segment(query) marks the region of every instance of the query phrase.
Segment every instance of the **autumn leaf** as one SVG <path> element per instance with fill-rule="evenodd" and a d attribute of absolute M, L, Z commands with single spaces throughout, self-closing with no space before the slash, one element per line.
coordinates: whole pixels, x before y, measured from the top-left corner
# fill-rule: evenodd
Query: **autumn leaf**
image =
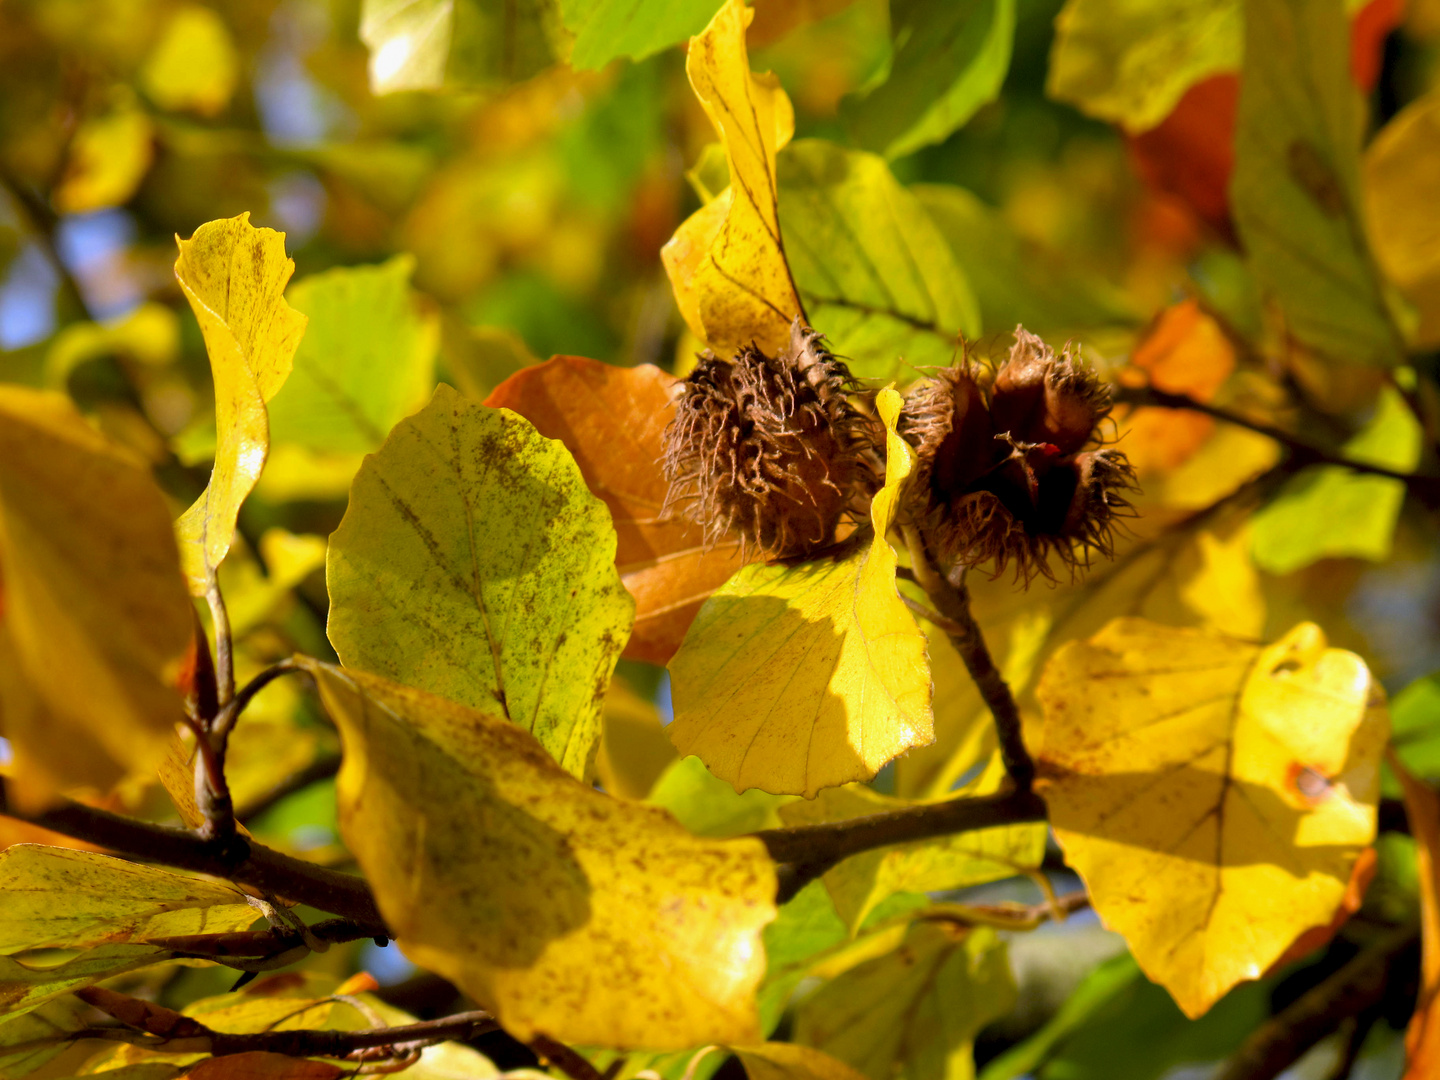
<path fill-rule="evenodd" d="M 1440 346 L 1440 238 L 1432 209 L 1440 198 L 1440 91 L 1433 91 L 1406 106 L 1379 133 L 1366 150 L 1363 163 L 1363 199 L 1369 238 L 1377 260 L 1391 281 L 1401 289 L 1415 306 L 1418 320 L 1413 333 L 1414 344 L 1424 347 Z"/>
<path fill-rule="evenodd" d="M 222 17 L 212 9 L 188 3 L 176 10 L 140 72 L 140 82 L 146 95 L 162 109 L 192 111 L 203 116 L 213 116 L 223 110 L 230 100 L 239 77 L 239 61 L 234 44 Z"/>
<path fill-rule="evenodd" d="M 798 564 L 754 564 L 742 570 L 706 602 L 670 667 L 675 718 L 667 730 L 681 755 L 697 754 L 712 772 L 742 791 L 753 786 L 772 793 L 814 795 L 823 788 L 872 777 L 885 763 L 912 746 L 926 745 L 933 738 L 930 682 L 924 637 L 895 589 L 896 554 L 885 536 L 895 519 L 900 490 L 912 467 L 912 451 L 894 431 L 902 399 L 888 388 L 879 393 L 876 407 L 887 428 L 887 480 L 870 507 L 874 534 L 857 536 L 833 555 Z"/>
<path fill-rule="evenodd" d="M 217 437 L 214 468 L 207 489 L 176 523 L 183 568 L 193 594 L 201 596 L 230 548 L 241 504 L 257 482 L 268 452 L 269 432 L 266 405 L 285 382 L 307 318 L 289 307 L 282 294 L 295 266 L 284 254 L 284 235 L 269 229 L 254 229 L 247 214 L 202 225 L 188 241 L 177 240 L 180 252 L 175 265 L 175 275 L 197 319 L 206 344 L 215 385 Z"/>
<path fill-rule="evenodd" d="M 0 1073 L 9 1078 L 25 1077 L 72 1046 L 64 1037 L 85 1027 L 84 1015 L 89 1011 L 86 1005 L 73 996 L 61 996 L 20 1014 L 0 1017 Z"/>
<path fill-rule="evenodd" d="M 131 200 L 154 160 L 155 125 L 129 92 L 123 92 L 108 111 L 85 119 L 76 130 L 70 145 L 64 173 L 53 197 L 57 209 L 66 214 L 80 214 L 122 205 Z"/>
<path fill-rule="evenodd" d="M 947 837 L 909 842 L 871 850 L 846 859 L 823 875 L 837 912 L 853 934 L 879 904 L 899 891 L 931 893 L 985 883 L 1037 870 L 1043 858 L 1047 831 L 1043 822 L 976 830 Z M 780 807 L 779 814 L 786 825 L 817 824 L 858 818 L 924 804 L 919 800 L 899 799 L 859 786 L 823 790 L 813 801 L 792 802 Z"/>
<path fill-rule="evenodd" d="M 1244 5 L 1246 46 L 1236 131 L 1236 164 L 1229 191 L 1235 219 L 1258 284 L 1278 301 L 1292 335 L 1326 357 L 1345 363 L 1393 366 L 1400 361 L 1400 345 L 1367 251 L 1359 218 L 1359 145 L 1363 119 L 1362 102 L 1348 75 L 1349 29 L 1340 0 L 1262 0 Z"/>
<path fill-rule="evenodd" d="M 673 394 L 678 380 L 650 364 L 624 369 L 579 357 L 559 356 L 507 379 L 486 400 L 487 406 L 508 408 L 529 420 L 543 437 L 560 440 L 572 454 L 591 491 L 608 505 L 617 535 L 616 568 L 636 603 L 635 625 L 624 656 L 662 665 L 674 655 L 704 601 L 742 566 L 738 544 L 723 544 L 707 551 L 699 528 L 672 515 L 662 515 L 668 487 L 661 470 L 662 434 L 673 413 Z"/>
<path fill-rule="evenodd" d="M 768 1042 L 761 1044 L 732 1047 L 750 1080 L 861 1080 L 860 1074 L 844 1063 L 817 1049 L 792 1043 Z"/>
<path fill-rule="evenodd" d="M 567 776 L 532 737 L 492 712 L 476 711 L 376 677 L 307 660 L 328 711 L 342 731 L 346 752 L 338 783 L 341 831 L 375 890 L 380 909 L 407 956 L 466 990 L 521 1040 L 542 1032 L 566 1042 L 620 1048 L 680 1049 L 709 1042 L 750 1043 L 759 1037 L 753 996 L 765 969 L 759 931 L 774 917 L 775 871 L 758 840 L 711 841 L 692 837 L 664 811 L 610 797 Z"/>
<path fill-rule="evenodd" d="M 1389 753 L 1388 763 L 1401 783 L 1409 826 L 1416 843 L 1416 872 L 1418 880 L 1422 952 L 1419 996 L 1406 1033 L 1407 1070 L 1403 1080 L 1423 1080 L 1440 1066 L 1440 986 L 1440 797 L 1431 785 L 1411 775 L 1394 753 Z"/>
<path fill-rule="evenodd" d="M 442 85 L 450 52 L 454 18 L 454 0 L 364 0 L 360 13 L 359 36 L 369 50 L 369 84 L 373 94 L 382 95 L 405 90 L 436 88 Z"/>
<path fill-rule="evenodd" d="M 155 769 L 184 707 L 170 679 L 192 636 L 193 615 L 180 570 L 168 506 L 144 464 L 93 430 L 65 397 L 14 386 L 0 387 L 0 731 L 13 744 L 19 769 L 9 780 L 10 797 L 30 806 L 65 788 L 88 787 L 107 792 L 125 774 L 144 775 Z"/>
<path fill-rule="evenodd" d="M 1011 1010 L 1016 992 L 1005 951 L 992 930 L 920 918 L 911 923 L 899 948 L 842 972 L 804 1000 L 796 1010 L 795 1041 L 832 1055 L 874 1080 L 956 1080 L 973 1076 L 973 1040 L 982 1027 Z"/>
<path fill-rule="evenodd" d="M 1039 786 L 1067 860 L 1086 881 L 1093 904 L 1108 926 L 1123 934 L 1146 975 L 1165 986 L 1188 1017 L 1200 1016 L 1235 984 L 1261 975 L 1305 930 L 1330 923 L 1345 894 L 1354 864 L 1375 834 L 1379 757 L 1389 730 L 1383 696 L 1360 658 L 1328 647 L 1318 627 L 1304 623 L 1267 648 L 1208 632 L 1175 629 L 1129 618 L 1116 620 L 1093 638 L 1064 646 L 1047 664 L 1038 693 L 1045 710 Z"/>
<path fill-rule="evenodd" d="M 60 996 L 115 976 L 170 960 L 174 954 L 161 948 L 137 944 L 115 944 L 89 949 L 59 963 L 28 957 L 22 961 L 10 956 L 0 956 L 0 1015 L 25 1013 Z"/>
<path fill-rule="evenodd" d="M 727 353 L 753 342 L 773 356 L 788 342 L 791 321 L 804 312 L 787 264 L 777 211 L 776 153 L 794 134 L 793 108 L 776 78 L 750 73 L 744 32 L 754 14 L 739 0 L 727 0 L 702 33 L 691 39 L 686 69 L 693 88 L 725 147 L 731 182 L 728 192 L 683 223 L 661 253 L 682 314 L 693 332 L 718 352 Z"/>
<path fill-rule="evenodd" d="M 236 888 L 94 853 L 26 844 L 0 850 L 0 892 L 6 895 L 5 917 L 0 923 L 0 954 L 35 948 L 80 948 L 104 944 L 144 943 L 152 939 L 204 933 L 221 933 L 248 929 L 261 915 Z"/>
<path fill-rule="evenodd" d="M 184 1076 L 190 1080 L 336 1080 L 347 1075 L 348 1070 L 334 1063 L 294 1057 L 279 1053 L 253 1051 L 205 1059 L 186 1069 Z"/>
<path fill-rule="evenodd" d="M 331 601 L 328 634 L 343 663 L 510 718 L 535 736 L 569 772 L 584 777 L 594 763 L 604 693 L 628 632 L 634 606 L 613 567 L 614 533 L 605 506 L 588 491 L 579 470 L 562 444 L 541 437 L 527 421 L 507 411 L 471 403 L 443 383 L 423 411 L 397 425 L 378 452 L 368 457 L 355 479 L 346 515 L 330 541 L 326 574 Z"/>

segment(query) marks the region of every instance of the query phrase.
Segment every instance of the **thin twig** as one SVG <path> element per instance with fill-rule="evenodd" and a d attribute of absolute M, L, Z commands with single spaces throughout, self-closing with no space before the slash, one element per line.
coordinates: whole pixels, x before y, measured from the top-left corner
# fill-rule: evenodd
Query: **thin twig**
<path fill-rule="evenodd" d="M 1414 925 L 1391 930 L 1340 969 L 1253 1032 L 1217 1075 L 1217 1080 L 1273 1080 L 1325 1036 L 1336 1030 L 1344 1019 L 1361 1014 L 1381 1000 L 1386 990 L 1389 972 L 1396 958 L 1415 943 L 1419 931 Z"/>
<path fill-rule="evenodd" d="M 233 700 L 235 693 L 233 650 L 233 641 L 227 609 L 216 578 L 212 573 L 206 589 L 205 597 L 211 613 L 215 643 L 215 664 L 217 680 L 217 698 L 222 710 Z"/>
<path fill-rule="evenodd" d="M 1401 482 L 1418 499 L 1431 510 L 1440 507 L 1440 477 L 1399 472 L 1385 467 L 1347 458 L 1308 442 L 1286 431 L 1189 397 L 1148 387 L 1120 389 L 1116 396 L 1117 401 L 1134 405 L 1192 411 L 1250 430 L 1267 437 L 1285 447 L 1296 467 L 1315 464 L 1322 464 L 1343 467 L 1359 473 L 1383 477 Z"/>
<path fill-rule="evenodd" d="M 1015 904 L 971 905 L 936 903 L 926 910 L 924 918 L 928 920 L 946 920 L 968 925 L 985 925 L 1008 930 L 1033 930 L 1046 921 L 1062 921 L 1071 914 L 1090 906 L 1090 896 L 1083 890 L 1077 890 L 1031 905 Z"/>
<path fill-rule="evenodd" d="M 964 628 L 952 620 L 946 618 L 927 606 L 901 593 L 900 597 L 902 601 L 913 613 L 929 622 L 953 636 L 964 632 Z"/>
<path fill-rule="evenodd" d="M 1023 740 L 1023 727 L 1019 709 L 1009 686 L 993 660 L 978 624 L 972 615 L 968 588 L 962 584 L 958 588 L 936 571 L 923 535 L 913 524 L 903 530 L 916 579 L 941 615 L 957 627 L 949 636 L 994 719 L 1001 753 L 1007 771 L 1017 790 L 1028 791 L 1034 781 L 1035 767 Z"/>
<path fill-rule="evenodd" d="M 306 789 L 316 783 L 337 775 L 342 760 L 338 753 L 317 758 L 304 768 L 292 774 L 263 794 L 236 810 L 236 817 L 240 823 L 248 825 L 288 797 Z"/>
<path fill-rule="evenodd" d="M 529 1046 L 542 1061 L 555 1066 L 574 1080 L 603 1080 L 602 1075 L 588 1060 L 569 1047 L 542 1035 L 531 1040 Z"/>

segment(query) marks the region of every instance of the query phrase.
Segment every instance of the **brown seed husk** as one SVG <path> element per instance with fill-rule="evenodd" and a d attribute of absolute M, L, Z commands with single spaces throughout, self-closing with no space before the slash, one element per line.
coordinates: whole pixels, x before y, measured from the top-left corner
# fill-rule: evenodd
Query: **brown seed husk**
<path fill-rule="evenodd" d="M 732 534 L 770 558 L 807 554 L 832 543 L 842 518 L 859 510 L 878 485 L 876 427 L 848 401 L 855 382 L 844 364 L 826 350 L 821 336 L 796 319 L 788 346 L 774 359 L 752 345 L 726 360 L 707 353 L 684 383 L 675 417 L 665 431 L 663 468 L 670 487 L 666 504 L 702 526 L 708 545 Z"/>
<path fill-rule="evenodd" d="M 1062 456 L 1075 453 L 1092 440 L 1095 428 L 1111 409 L 1109 388 L 1073 357 L 1068 346 L 1059 356 L 1041 339 L 1017 326 L 1011 354 L 996 374 L 990 405 L 995 430 L 1009 432 L 1017 442 L 1052 444 Z"/>

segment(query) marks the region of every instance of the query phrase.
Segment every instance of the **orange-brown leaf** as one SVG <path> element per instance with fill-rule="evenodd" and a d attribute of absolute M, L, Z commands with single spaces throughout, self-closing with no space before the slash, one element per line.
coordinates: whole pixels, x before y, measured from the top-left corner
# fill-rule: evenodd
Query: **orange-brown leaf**
<path fill-rule="evenodd" d="M 1417 847 L 1417 868 L 1420 894 L 1422 949 L 1420 994 L 1406 1034 L 1407 1069 L 1403 1080 L 1423 1080 L 1440 1072 L 1440 984 L 1440 865 L 1436 862 L 1440 849 L 1440 795 L 1430 786 L 1409 773 L 1392 752 L 1387 761 L 1402 784 L 1409 825 Z"/>
<path fill-rule="evenodd" d="M 336 1080 L 350 1071 L 331 1063 L 265 1052 L 248 1052 L 204 1059 L 184 1074 L 190 1080 Z"/>
<path fill-rule="evenodd" d="M 559 356 L 508 378 L 485 400 L 487 406 L 508 408 L 526 418 L 545 437 L 560 440 L 573 455 L 590 490 L 609 505 L 618 537 L 616 564 L 625 585 L 636 600 L 635 626 L 624 656 L 661 665 L 674 654 L 704 600 L 743 565 L 735 545 L 721 545 L 706 553 L 699 528 L 661 513 L 667 488 L 660 466 L 662 433 L 671 416 L 674 378 L 650 364 L 626 369 L 577 356 Z"/>

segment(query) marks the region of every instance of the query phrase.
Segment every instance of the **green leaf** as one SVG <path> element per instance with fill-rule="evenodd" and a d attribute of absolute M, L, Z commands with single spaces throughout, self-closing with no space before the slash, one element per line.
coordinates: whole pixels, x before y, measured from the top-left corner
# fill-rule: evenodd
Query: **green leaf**
<path fill-rule="evenodd" d="M 912 450 L 894 431 L 902 399 L 888 387 L 878 395 L 877 408 L 887 428 L 887 481 L 871 506 L 873 533 L 858 535 L 834 554 L 801 564 L 750 564 L 707 600 L 670 665 L 675 719 L 666 729 L 680 754 L 697 754 L 712 772 L 742 791 L 754 787 L 777 794 L 813 795 L 822 788 L 873 777 L 882 765 L 909 748 L 932 741 L 931 685 L 924 638 L 895 586 L 896 555 L 885 536 L 895 519 L 900 488 L 911 470 Z"/>
<path fill-rule="evenodd" d="M 1003 945 L 990 928 L 962 928 L 951 923 L 919 919 L 911 924 L 899 949 L 862 962 L 832 979 L 798 1006 L 795 1024 L 795 1039 L 844 1061 L 873 1080 L 966 1080 L 973 1075 L 973 1041 L 982 1026 L 1012 1009 L 1016 992 Z"/>
<path fill-rule="evenodd" d="M 561 443 L 540 437 L 529 422 L 513 413 L 474 404 L 443 384 L 423 411 L 397 425 L 377 454 L 367 457 L 354 482 L 346 515 L 331 539 L 326 572 L 332 602 L 328 634 L 344 664 L 500 714 L 532 733 L 569 772 L 583 777 L 594 761 L 605 689 L 630 630 L 635 605 L 614 570 L 615 534 L 606 505 L 589 492 L 573 459 Z"/>
<path fill-rule="evenodd" d="M 758 998 L 763 1031 L 768 1035 L 773 1032 L 795 987 L 808 973 L 813 958 L 847 940 L 847 930 L 837 913 L 823 882 L 816 880 L 811 882 L 780 908 L 776 919 L 763 931 L 768 970 Z"/>
<path fill-rule="evenodd" d="M 1411 682 L 1391 700 L 1391 745 L 1406 769 L 1418 777 L 1432 780 L 1440 776 L 1440 672 L 1435 672 Z M 1402 790 L 1387 765 L 1382 778 L 1384 794 L 1399 798 Z"/>
<path fill-rule="evenodd" d="M 47 964 L 31 958 L 21 961 L 9 956 L 0 956 L 0 1014 L 26 1012 L 61 995 L 121 974 L 170 960 L 172 952 L 145 945 L 123 944 L 103 946 L 88 950 L 58 964 Z"/>
<path fill-rule="evenodd" d="M 1310 466 L 1288 480 L 1275 497 L 1252 518 L 1252 550 L 1256 565 L 1274 574 L 1288 574 L 1326 557 L 1357 557 L 1379 562 L 1389 557 L 1396 523 L 1406 493 L 1402 481 L 1357 472 L 1337 466 Z M 1418 463 L 1423 432 L 1399 393 L 1388 387 L 1380 396 L 1375 415 L 1363 430 L 1342 446 L 1342 457 L 1407 473 Z"/>
<path fill-rule="evenodd" d="M 738 794 L 728 782 L 713 776 L 698 757 L 690 756 L 673 762 L 657 780 L 646 801 L 670 811 L 688 829 L 697 835 L 716 837 L 734 836 L 780 826 L 782 821 L 776 812 L 777 807 L 791 800 L 790 796 L 773 795 L 756 788 Z"/>
<path fill-rule="evenodd" d="M 823 328 L 836 352 L 846 356 L 854 373 L 861 378 L 909 378 L 912 367 L 949 364 L 958 350 L 960 336 L 977 337 L 981 324 L 977 302 L 946 241 L 915 196 L 900 186 L 881 157 L 847 150 L 821 140 L 801 140 L 784 149 L 777 159 L 782 234 L 789 265 L 812 324 Z"/>
<path fill-rule="evenodd" d="M 82 1017 L 90 1008 L 75 997 L 63 996 L 46 1002 L 28 1012 L 0 1020 L 0 1074 L 9 1079 L 28 1075 L 72 1045 L 62 1037 L 86 1026 Z M 56 1041 L 8 1053 L 6 1048 L 52 1038 Z"/>
<path fill-rule="evenodd" d="M 562 771 L 530 736 L 491 712 L 481 712 L 369 675 L 308 660 L 327 710 L 341 730 L 346 751 L 338 782 L 341 831 L 374 890 L 382 914 L 407 957 L 461 986 L 520 1040 L 540 1031 L 567 1043 L 618 1048 L 682 1049 L 710 1042 L 750 1043 L 760 1037 L 753 998 L 764 971 L 760 929 L 774 918 L 775 870 L 758 839 L 712 840 L 693 837 L 664 810 L 605 795 Z"/>
<path fill-rule="evenodd" d="M 1047 830 L 1042 822 L 977 830 L 951 836 L 894 845 L 854 855 L 825 873 L 824 880 L 840 916 L 853 934 L 877 905 L 900 891 L 933 892 L 998 880 L 1038 868 L 1043 859 Z M 813 801 L 789 803 L 778 811 L 787 825 L 817 824 L 858 818 L 922 804 L 914 800 L 896 799 L 860 786 L 825 790 Z"/>
<path fill-rule="evenodd" d="M 1015 19 L 1015 0 L 895 0 L 891 5 L 892 34 L 897 45 L 887 80 L 863 96 L 846 102 L 843 113 L 855 143 L 892 160 L 928 145 L 940 142 L 966 123 L 979 107 L 996 98 L 1009 66 Z"/>
<path fill-rule="evenodd" d="M 1169 115 L 1189 88 L 1209 76 L 1239 68 L 1243 50 L 1243 17 L 1239 0 L 1070 0 L 1056 18 L 1056 35 L 1051 55 L 1046 90 L 1051 97 L 1070 103 L 1091 116 L 1120 124 L 1133 134 L 1152 129 Z"/>
<path fill-rule="evenodd" d="M 0 954 L 38 948 L 83 947 L 102 944 L 142 943 L 154 938 L 206 933 L 223 933 L 248 929 L 261 914 L 233 887 L 90 852 L 23 843 L 0 851 L 0 894 L 5 896 L 4 916 L 0 920 Z"/>
<path fill-rule="evenodd" d="M 1139 320 L 1126 295 L 1090 274 L 1073 273 L 1056 254 L 1020 237 L 1001 214 L 965 189 L 949 185 L 921 184 L 910 189 L 944 237 L 955 260 L 976 295 L 983 334 L 1009 333 L 1019 324 L 1039 334 L 1113 324 L 1135 325 Z"/>
<path fill-rule="evenodd" d="M 409 287 L 414 257 L 402 254 L 379 266 L 343 267 L 306 277 L 289 289 L 289 303 L 310 319 L 307 331 L 295 354 L 292 374 L 269 406 L 271 444 L 294 443 L 316 451 L 363 453 L 377 449 L 393 425 L 422 405 L 434 384 L 434 364 L 439 338 L 438 318 L 432 313 L 421 314 Z"/>
<path fill-rule="evenodd" d="M 619 56 L 641 59 L 699 33 L 721 6 L 721 0 L 560 0 L 560 14 L 566 29 L 576 34 L 569 63 L 578 70 L 599 69 Z"/>
<path fill-rule="evenodd" d="M 1342 362 L 1392 366 L 1401 360 L 1401 350 L 1364 237 L 1358 202 L 1359 147 L 1364 121 L 1362 100 L 1349 75 L 1350 33 L 1341 0 L 1256 0 L 1245 5 L 1247 47 L 1238 111 L 1230 205 L 1261 289 L 1275 297 L 1286 318 L 1290 334 L 1323 355 Z"/>
<path fill-rule="evenodd" d="M 1162 988 L 1144 978 L 1128 953 L 1105 962 L 1091 972 L 1052 1019 L 1029 1039 L 987 1064 L 979 1080 L 1012 1080 L 1031 1075 L 1037 1080 L 1157 1080 L 1178 1065 L 1215 1062 L 1229 1055 L 1270 1013 L 1269 1001 L 1275 980 L 1244 984 L 1230 993 L 1200 1020 L 1187 1020 Z"/>

